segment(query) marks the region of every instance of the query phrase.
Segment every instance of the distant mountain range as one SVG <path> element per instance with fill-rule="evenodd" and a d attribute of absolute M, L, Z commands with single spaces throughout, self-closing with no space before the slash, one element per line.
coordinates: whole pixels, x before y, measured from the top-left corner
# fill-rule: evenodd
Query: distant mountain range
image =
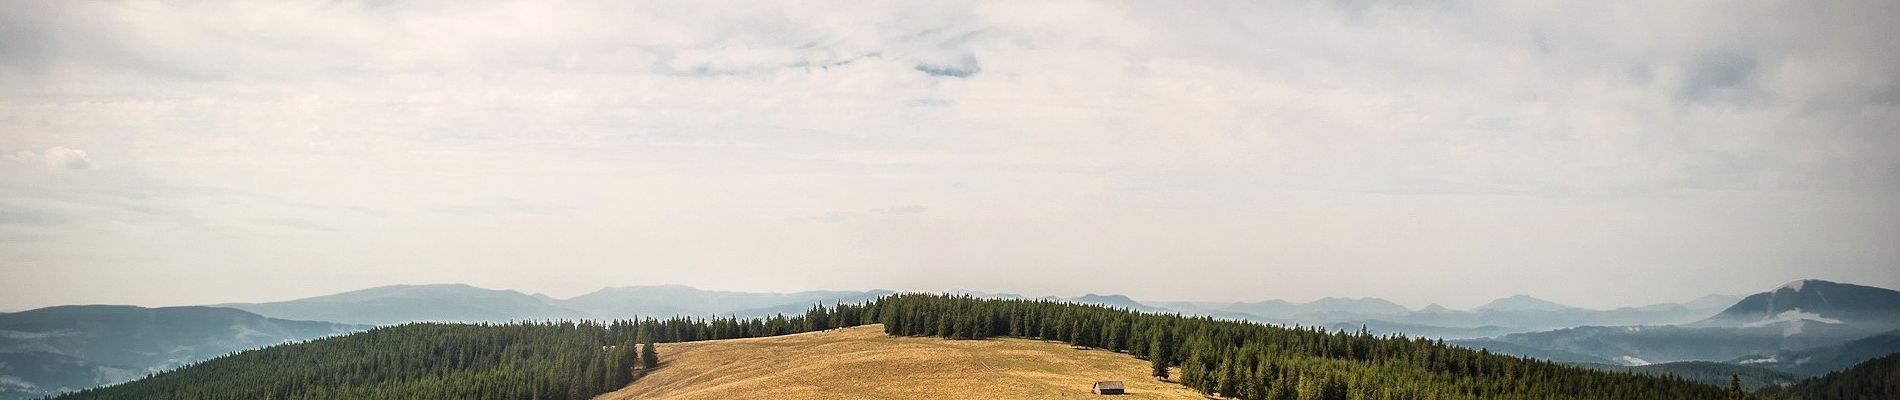
<path fill-rule="evenodd" d="M 266 303 L 227 303 L 214 306 L 234 308 L 276 318 L 329 321 L 356 324 L 386 325 L 422 321 L 455 322 L 497 322 L 531 320 L 625 319 L 682 315 L 706 317 L 715 315 L 747 317 L 802 313 L 816 303 L 863 302 L 891 293 L 885 290 L 853 291 L 814 291 L 791 293 L 765 293 L 712 291 L 677 285 L 612 287 L 567 299 L 560 299 L 508 290 L 487 289 L 461 284 L 385 286 L 317 297 Z"/>
<path fill-rule="evenodd" d="M 1673 376 L 1719 387 L 1728 385 L 1731 377 L 1738 378 L 1743 389 L 1750 392 L 1767 387 L 1793 384 L 1800 381 L 1800 377 L 1794 374 L 1756 366 L 1704 361 L 1679 362 L 1633 366 L 1602 364 L 1576 364 L 1583 367 L 1601 370 L 1631 372 L 1659 376 Z"/>
<path fill-rule="evenodd" d="M 353 324 L 388 325 L 406 322 L 432 321 L 495 322 L 523 320 L 578 319 L 588 316 L 581 312 L 555 305 L 544 299 L 515 291 L 486 289 L 460 284 L 400 285 L 378 287 L 330 295 L 267 303 L 232 303 L 212 305 L 238 309 L 275 318 L 328 321 Z"/>
<path fill-rule="evenodd" d="M 1588 326 L 1512 334 L 1488 338 L 1454 341 L 1461 345 L 1508 354 L 1547 358 L 1559 361 L 1616 364 L 1631 366 L 1690 361 L 1715 361 L 1768 369 L 1798 376 L 1815 376 L 1900 350 L 1900 291 L 1817 280 L 1800 280 L 1744 298 L 1712 316 L 1693 323 L 1656 326 Z"/>
<path fill-rule="evenodd" d="M 1801 334 L 1816 327 L 1830 327 L 1834 328 L 1857 327 L 1864 333 L 1900 329 L 1900 291 L 1810 279 L 1795 281 L 1769 291 L 1750 295 L 1708 319 L 1695 323 L 1694 326 L 1739 327 L 1747 328 L 1770 327 L 1782 329 L 1789 335 Z"/>
<path fill-rule="evenodd" d="M 831 304 L 839 302 L 860 303 L 893 293 L 887 290 L 849 291 L 810 291 L 791 293 L 764 293 L 703 290 L 681 285 L 661 285 L 606 288 L 566 300 L 547 299 L 550 304 L 575 310 L 595 318 L 632 318 L 636 316 L 670 317 L 675 315 L 706 316 L 712 315 L 750 317 L 777 314 L 800 314 L 820 302 Z"/>
<path fill-rule="evenodd" d="M 1815 376 L 1838 370 L 1886 355 L 1900 352 L 1900 331 L 1892 331 L 1887 333 L 1876 335 L 1839 344 L 1740 357 L 1727 362 L 1732 364 L 1758 366 L 1803 376 Z"/>
<path fill-rule="evenodd" d="M 233 352 L 277 344 L 357 331 L 368 326 L 268 318 L 236 309 L 207 307 L 177 307 L 153 308 L 89 305 L 52 307 L 0 315 L 0 399 L 33 398 L 105 384 L 115 383 Z"/>
<path fill-rule="evenodd" d="M 1280 324 L 1319 325 L 1334 329 L 1357 330 L 1361 325 L 1376 333 L 1403 333 L 1408 335 L 1449 339 L 1468 339 L 1580 326 L 1647 325 L 1679 324 L 1705 319 L 1734 303 L 1740 296 L 1709 295 L 1685 303 L 1669 303 L 1604 310 L 1589 309 L 1565 305 L 1525 295 L 1517 295 L 1499 299 L 1469 310 L 1455 310 L 1434 304 L 1416 311 L 1379 298 L 1326 298 L 1304 303 L 1275 300 L 1238 303 L 1182 302 L 1151 302 L 1131 308 L 1226 318 L 1233 318 Z"/>
<path fill-rule="evenodd" d="M 1601 368 L 1705 378 L 1734 372 L 1776 382 L 1822 373 L 1900 350 L 1900 291 L 1805 279 L 1748 297 L 1712 295 L 1685 302 L 1601 310 L 1575 307 L 1523 295 L 1505 297 L 1466 311 L 1432 305 L 1416 311 L 1379 298 L 1326 298 L 1303 303 L 1278 300 L 1239 302 L 1142 301 L 1115 294 L 1033 298 L 1016 294 L 958 291 L 951 293 L 988 298 L 1034 299 L 1103 305 L 1146 312 L 1176 313 L 1353 331 L 1363 328 L 1375 333 L 1440 338 L 1462 346 Z M 676 285 L 611 287 L 566 299 L 458 284 L 386 286 L 287 301 L 153 309 L 124 306 L 63 306 L 0 315 L 0 399 L 39 395 L 119 381 L 233 351 L 386 325 L 423 321 L 495 322 L 529 320 L 621 319 L 683 315 L 746 317 L 801 314 L 816 303 L 863 302 L 893 293 L 887 290 L 763 293 L 705 290 Z"/>

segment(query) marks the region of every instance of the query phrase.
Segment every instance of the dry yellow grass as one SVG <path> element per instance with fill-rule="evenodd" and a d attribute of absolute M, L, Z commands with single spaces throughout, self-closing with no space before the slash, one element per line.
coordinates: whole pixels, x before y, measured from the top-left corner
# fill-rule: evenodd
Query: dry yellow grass
<path fill-rule="evenodd" d="M 658 346 L 663 366 L 621 390 L 603 395 L 599 399 L 1026 399 L 1102 398 L 1089 393 L 1093 381 L 1118 380 L 1128 385 L 1128 395 L 1113 398 L 1142 399 L 1203 399 L 1200 394 L 1172 382 L 1160 382 L 1149 376 L 1149 363 L 1127 355 L 1103 350 L 1076 350 L 1066 344 L 1022 339 L 957 340 L 886 336 L 881 325 L 867 326 L 776 337 L 664 344 Z"/>

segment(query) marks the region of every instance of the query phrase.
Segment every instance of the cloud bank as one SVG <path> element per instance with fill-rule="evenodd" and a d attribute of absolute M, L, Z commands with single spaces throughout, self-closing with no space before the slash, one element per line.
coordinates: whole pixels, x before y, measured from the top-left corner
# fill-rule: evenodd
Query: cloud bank
<path fill-rule="evenodd" d="M 1810 275 L 1898 287 L 1888 241 L 1900 229 L 1900 32 L 1883 16 L 1900 15 L 1900 4 L 1879 1 L 1670 4 L 1297 1 L 1149 5 L 1082 2 L 905 2 L 876 4 L 545 1 L 162 2 L 19 3 L 0 10 L 0 82 L 0 126 L 0 152 L 19 165 L 94 168 L 84 149 L 111 155 L 111 167 L 59 179 L 22 168 L 0 170 L 0 209 L 64 224 L 0 223 L 0 252 L 24 304 L 95 301 L 189 302 L 179 295 L 123 289 L 160 276 L 203 277 L 206 287 L 287 278 L 336 286 L 250 285 L 258 297 L 296 289 L 311 294 L 395 281 L 456 281 L 558 293 L 611 284 L 682 283 L 733 289 L 785 290 L 820 287 L 963 288 L 1038 293 L 1124 292 L 1140 297 L 1299 298 L 1378 295 L 1416 303 L 1474 304 L 1514 292 L 1601 306 L 1681 290 L 1734 293 Z M 80 292 L 35 289 L 118 272 L 128 264 L 145 271 Z M 1436 292 L 1416 282 L 1497 282 L 1468 293 Z M 552 268 L 560 278 L 529 276 L 529 264 Z"/>
<path fill-rule="evenodd" d="M 37 165 L 55 169 L 89 169 L 95 167 L 85 151 L 57 146 L 47 149 L 42 152 L 22 151 L 4 155 L 4 159 L 12 162 L 29 165 Z"/>

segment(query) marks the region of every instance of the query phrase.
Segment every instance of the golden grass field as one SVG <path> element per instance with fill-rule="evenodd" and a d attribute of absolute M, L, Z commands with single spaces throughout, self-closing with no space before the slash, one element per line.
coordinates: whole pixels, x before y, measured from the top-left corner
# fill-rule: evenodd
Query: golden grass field
<path fill-rule="evenodd" d="M 601 399 L 1047 399 L 1075 398 L 1202 399 L 1201 395 L 1178 384 L 1158 381 L 1151 376 L 1149 363 L 1125 354 L 1096 349 L 1078 350 L 1062 343 L 1022 339 L 956 340 L 885 336 L 881 324 L 776 337 L 659 344 L 662 366 L 623 389 L 597 397 Z M 1127 396 L 1097 396 L 1088 392 L 1093 381 L 1118 379 L 1128 386 Z"/>

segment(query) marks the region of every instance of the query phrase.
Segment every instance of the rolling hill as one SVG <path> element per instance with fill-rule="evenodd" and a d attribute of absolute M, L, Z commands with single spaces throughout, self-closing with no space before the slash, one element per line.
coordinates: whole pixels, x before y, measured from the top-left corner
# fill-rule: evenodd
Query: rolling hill
<path fill-rule="evenodd" d="M 275 318 L 328 321 L 355 324 L 384 325 L 423 321 L 468 322 L 501 322 L 522 320 L 578 319 L 587 316 L 581 312 L 551 304 L 545 299 L 510 290 L 492 290 L 461 284 L 438 284 L 434 285 L 398 285 L 377 287 L 330 295 L 269 303 L 229 303 L 216 306 L 235 308 Z"/>
<path fill-rule="evenodd" d="M 1797 281 L 1744 298 L 1714 316 L 1689 324 L 1654 326 L 1587 326 L 1534 332 L 1516 333 L 1481 339 L 1454 341 L 1467 347 L 1486 347 L 1495 352 L 1544 358 L 1551 355 L 1557 361 L 1588 362 L 1593 358 L 1627 366 L 1694 361 L 1707 361 L 1762 368 L 1802 377 L 1819 375 L 1896 351 L 1900 346 L 1895 329 L 1900 326 L 1900 292 L 1879 288 L 1808 279 Z"/>
<path fill-rule="evenodd" d="M 1900 291 L 1812 279 L 1806 279 L 1791 282 L 1769 291 L 1751 295 L 1712 317 L 1696 323 L 1696 326 L 1758 328 L 1777 328 L 1789 335 L 1813 335 L 1820 331 L 1846 336 L 1859 337 L 1900 328 Z"/>
<path fill-rule="evenodd" d="M 1894 331 L 1883 334 L 1872 336 L 1836 345 L 1818 347 L 1792 351 L 1784 351 L 1771 354 L 1744 357 L 1729 361 L 1735 364 L 1756 366 L 1783 371 L 1803 376 L 1819 375 L 1849 367 L 1871 359 L 1900 352 L 1900 331 Z"/>
<path fill-rule="evenodd" d="M 742 292 L 705 290 L 679 285 L 611 287 L 567 299 L 559 299 L 537 294 L 531 295 L 512 290 L 487 289 L 463 284 L 432 284 L 428 285 L 391 285 L 322 296 L 266 303 L 228 303 L 215 306 L 240 309 L 275 318 L 329 321 L 354 324 L 389 325 L 411 322 L 500 322 L 596 319 L 601 320 L 624 319 L 640 316 L 668 317 L 678 315 L 708 317 L 713 315 L 751 317 L 802 313 L 816 303 L 863 302 L 892 292 L 881 290 L 857 291 L 812 291 L 788 293 Z"/>
<path fill-rule="evenodd" d="M 1887 399 L 1900 398 L 1900 354 L 1893 354 L 1856 365 L 1841 371 L 1833 372 L 1821 377 L 1812 378 L 1790 386 L 1771 388 L 1758 393 L 1759 398 L 1800 400 L 1815 399 Z"/>
<path fill-rule="evenodd" d="M 265 317 L 235 309 L 210 307 L 176 307 L 154 308 L 91 305 L 51 307 L 0 315 L 0 399 L 37 397 L 106 384 L 122 382 L 149 373 L 172 368 L 242 350 L 357 331 L 368 327 L 324 322 L 283 320 Z"/>
<path fill-rule="evenodd" d="M 1577 364 L 1583 367 L 1608 371 L 1618 371 L 1640 373 L 1656 376 L 1675 376 L 1714 386 L 1724 386 L 1730 383 L 1732 377 L 1737 379 L 1744 390 L 1753 391 L 1768 387 L 1793 384 L 1800 380 L 1795 375 L 1762 367 L 1703 361 L 1687 361 L 1636 366 L 1629 366 L 1605 364 Z"/>
<path fill-rule="evenodd" d="M 597 399 L 641 399 L 648 398 L 699 399 L 767 398 L 782 399 L 872 399 L 895 398 L 969 399 L 1018 398 L 1090 398 L 1090 383 L 1101 380 L 1120 380 L 1129 386 L 1126 398 L 1199 399 L 1204 397 L 1187 387 L 1149 377 L 1149 363 L 1124 354 L 1102 350 L 1077 350 L 1063 343 L 1025 339 L 958 340 L 887 336 L 880 324 L 776 337 L 659 344 L 662 366 L 623 389 Z"/>

